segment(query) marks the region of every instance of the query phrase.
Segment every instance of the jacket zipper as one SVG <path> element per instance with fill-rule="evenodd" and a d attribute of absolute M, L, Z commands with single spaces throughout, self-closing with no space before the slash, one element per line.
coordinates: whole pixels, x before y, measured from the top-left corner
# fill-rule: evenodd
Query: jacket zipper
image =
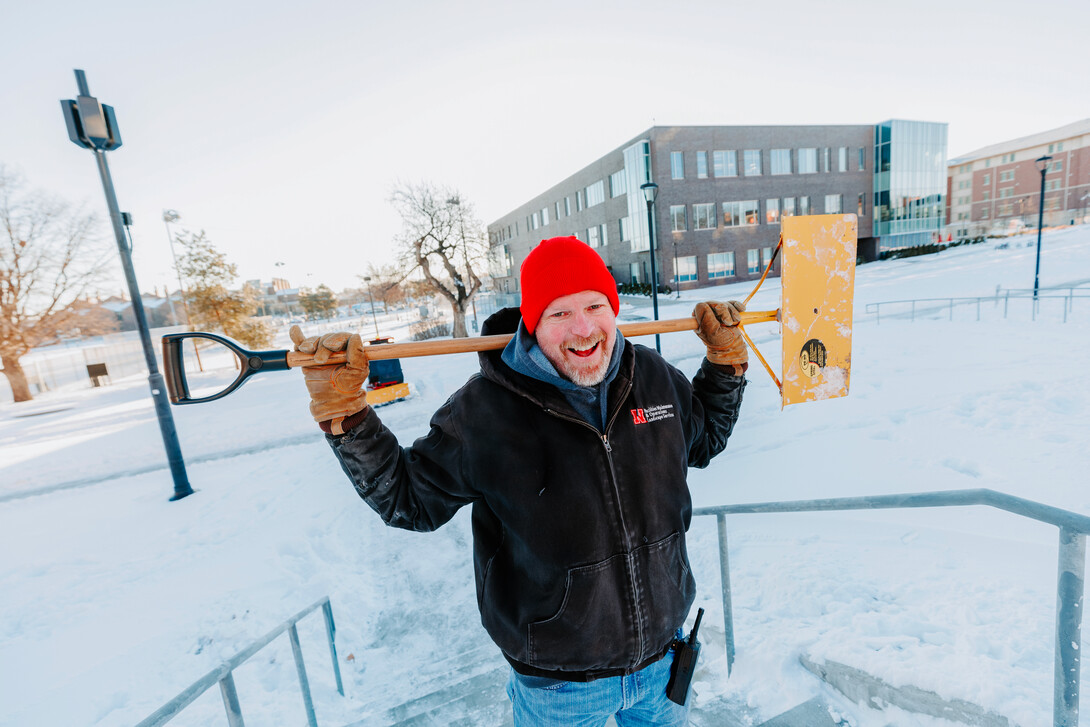
<path fill-rule="evenodd" d="M 599 436 L 605 449 L 611 483 L 615 497 L 618 517 L 625 544 L 631 541 L 630 533 L 625 522 L 620 493 L 612 458 L 612 448 L 608 439 L 608 433 L 612 428 L 620 411 L 619 405 L 607 422 L 604 433 L 586 421 L 548 408 L 543 408 L 546 413 L 555 417 L 581 425 L 589 429 Z M 631 553 L 626 553 L 625 557 L 628 566 L 630 594 L 635 611 L 635 623 L 637 631 L 638 652 L 634 663 L 641 663 L 644 657 L 644 639 L 642 625 L 642 611 L 633 574 L 634 570 Z M 624 402 L 631 390 L 631 382 L 617 401 Z"/>

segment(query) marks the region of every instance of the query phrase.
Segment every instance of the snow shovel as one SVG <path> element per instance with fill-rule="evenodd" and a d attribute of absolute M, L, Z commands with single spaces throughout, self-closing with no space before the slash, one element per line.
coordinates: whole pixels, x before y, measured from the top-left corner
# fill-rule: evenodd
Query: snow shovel
<path fill-rule="evenodd" d="M 782 250 L 782 309 L 767 311 L 747 311 L 742 314 L 741 332 L 781 392 L 782 405 L 847 396 L 849 383 L 853 285 L 856 254 L 856 215 L 789 216 L 782 219 L 781 240 L 756 287 L 746 299 L 747 304 L 760 287 Z M 208 402 L 227 396 L 254 374 L 304 366 L 314 362 L 311 355 L 285 350 L 250 352 L 229 339 L 203 331 L 167 335 L 162 338 L 164 370 L 170 403 L 178 405 Z M 513 335 L 507 334 L 458 339 L 365 346 L 370 361 L 503 349 Z M 239 372 L 232 381 L 209 382 L 185 364 L 194 357 L 183 352 L 184 341 L 219 344 L 220 353 L 230 358 Z M 747 324 L 780 321 L 783 328 L 782 383 L 743 330 Z M 696 329 L 696 319 L 688 318 L 621 324 L 617 327 L 626 338 Z M 329 365 L 346 361 L 345 353 L 331 355 Z M 191 391 L 191 379 L 205 390 L 198 396 Z"/>

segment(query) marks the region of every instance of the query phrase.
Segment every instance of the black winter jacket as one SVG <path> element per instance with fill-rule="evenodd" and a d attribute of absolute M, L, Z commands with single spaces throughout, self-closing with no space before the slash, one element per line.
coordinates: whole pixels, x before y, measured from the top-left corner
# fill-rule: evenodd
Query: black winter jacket
<path fill-rule="evenodd" d="M 472 505 L 476 587 L 483 626 L 519 673 L 577 681 L 632 673 L 664 655 L 696 596 L 684 542 L 692 510 L 685 476 L 688 466 L 703 467 L 724 448 L 737 418 L 745 382 L 705 361 L 692 383 L 651 349 L 625 341 L 621 367 L 608 392 L 608 426 L 603 433 L 577 415 L 558 389 L 518 373 L 502 362 L 499 351 L 481 353 L 481 369 L 433 415 L 430 432 L 405 449 L 372 411 L 343 437 L 329 437 L 333 449 L 361 497 L 391 526 L 430 532 L 445 523 L 464 505 Z M 518 309 L 504 309 L 486 321 L 483 333 L 512 332 L 518 327 Z"/>

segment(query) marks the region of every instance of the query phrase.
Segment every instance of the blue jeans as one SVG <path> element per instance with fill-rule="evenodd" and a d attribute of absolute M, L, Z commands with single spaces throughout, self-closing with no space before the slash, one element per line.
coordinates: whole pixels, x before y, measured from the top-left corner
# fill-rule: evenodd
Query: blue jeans
<path fill-rule="evenodd" d="M 612 714 L 619 727 L 683 727 L 688 724 L 689 707 L 693 698 L 691 693 L 685 707 L 668 700 L 666 689 L 674 654 L 672 649 L 664 658 L 631 675 L 604 678 L 588 682 L 571 682 L 539 677 L 528 677 L 511 670 L 506 691 L 512 703 L 515 727 L 602 727 Z"/>

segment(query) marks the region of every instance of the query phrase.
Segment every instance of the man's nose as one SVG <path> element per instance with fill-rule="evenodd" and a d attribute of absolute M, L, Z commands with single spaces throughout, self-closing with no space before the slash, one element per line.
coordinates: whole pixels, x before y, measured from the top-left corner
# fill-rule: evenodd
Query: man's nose
<path fill-rule="evenodd" d="M 572 332 L 576 335 L 583 337 L 587 337 L 594 331 L 594 324 L 590 316 L 583 312 L 578 312 L 574 317 L 572 323 Z"/>

